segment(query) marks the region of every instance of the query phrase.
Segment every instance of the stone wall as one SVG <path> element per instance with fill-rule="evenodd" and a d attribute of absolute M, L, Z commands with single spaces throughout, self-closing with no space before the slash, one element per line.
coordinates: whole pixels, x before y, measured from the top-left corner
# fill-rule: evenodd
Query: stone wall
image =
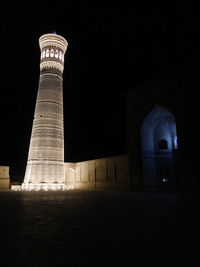
<path fill-rule="evenodd" d="M 0 166 L 0 189 L 6 189 L 10 187 L 10 183 L 9 170 L 9 166 Z"/>
<path fill-rule="evenodd" d="M 129 180 L 128 155 L 123 155 L 119 156 L 112 157 L 93 160 L 86 161 L 75 163 L 65 163 L 65 184 L 67 185 L 74 186 L 74 189 L 129 189 Z"/>

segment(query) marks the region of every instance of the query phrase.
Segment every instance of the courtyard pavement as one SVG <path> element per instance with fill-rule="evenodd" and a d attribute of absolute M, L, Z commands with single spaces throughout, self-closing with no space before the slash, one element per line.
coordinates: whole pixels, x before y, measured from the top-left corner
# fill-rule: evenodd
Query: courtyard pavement
<path fill-rule="evenodd" d="M 0 266 L 75 266 L 132 266 L 136 267 L 151 266 L 155 267 L 184 266 L 200 266 L 200 242 L 199 235 L 200 221 L 198 217 L 200 198 L 198 194 L 183 194 L 171 192 L 138 192 L 124 191 L 95 190 L 55 192 L 17 192 L 0 190 Z"/>

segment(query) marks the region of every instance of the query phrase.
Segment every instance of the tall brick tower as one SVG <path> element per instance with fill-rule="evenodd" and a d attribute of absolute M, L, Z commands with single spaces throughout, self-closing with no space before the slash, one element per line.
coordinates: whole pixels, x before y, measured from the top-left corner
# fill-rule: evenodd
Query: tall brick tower
<path fill-rule="evenodd" d="M 51 34 L 44 34 L 39 39 L 39 43 L 41 52 L 40 71 L 40 75 L 38 91 L 35 109 L 33 124 L 26 170 L 24 181 L 21 189 L 28 190 L 38 190 L 42 189 L 46 190 L 51 189 L 55 190 L 64 188 L 64 140 L 63 117 L 63 88 L 62 84 L 63 80 L 62 77 L 64 66 L 64 56 L 67 49 L 68 43 L 62 36 L 53 33 Z"/>

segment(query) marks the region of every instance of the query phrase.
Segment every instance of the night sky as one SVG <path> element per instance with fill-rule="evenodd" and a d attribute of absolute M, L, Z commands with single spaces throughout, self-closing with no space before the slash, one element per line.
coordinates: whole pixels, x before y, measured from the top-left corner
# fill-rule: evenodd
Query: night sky
<path fill-rule="evenodd" d="M 69 44 L 65 59 L 65 64 L 63 85 L 64 93 L 65 160 L 71 162 L 123 154 L 127 153 L 126 126 L 126 94 L 129 90 L 133 90 L 143 83 L 156 79 L 160 75 L 172 69 L 178 64 L 189 62 L 196 52 L 192 44 L 198 45 L 190 40 L 199 36 L 198 16 L 194 14 L 196 10 L 185 1 L 174 1 L 172 6 L 166 2 L 161 6 L 154 6 L 135 1 L 130 4 L 95 6 L 83 2 L 65 1 L 65 5 L 59 1 L 52 3 L 43 1 L 39 4 L 32 4 L 28 1 L 23 3 L 19 1 L 6 1 L 5 7 L 1 9 L 1 43 L 1 103 L 0 108 L 1 122 L 1 142 L 0 165 L 9 165 L 11 176 L 24 176 L 29 145 L 39 78 L 40 51 L 38 41 L 40 35 L 54 31 L 66 38 Z"/>

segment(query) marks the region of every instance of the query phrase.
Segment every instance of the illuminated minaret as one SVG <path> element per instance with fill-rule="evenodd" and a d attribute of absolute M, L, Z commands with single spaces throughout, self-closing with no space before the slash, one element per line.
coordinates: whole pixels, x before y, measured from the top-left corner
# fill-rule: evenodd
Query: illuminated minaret
<path fill-rule="evenodd" d="M 32 130 L 25 176 L 23 186 L 22 184 L 22 189 L 26 190 L 55 189 L 62 189 L 64 185 L 64 140 L 63 117 L 63 87 L 62 85 L 63 81 L 62 77 L 64 66 L 64 57 L 68 44 L 66 40 L 61 36 L 53 33 L 51 34 L 44 34 L 39 39 L 39 43 L 41 52 L 40 69 L 40 77 Z"/>

